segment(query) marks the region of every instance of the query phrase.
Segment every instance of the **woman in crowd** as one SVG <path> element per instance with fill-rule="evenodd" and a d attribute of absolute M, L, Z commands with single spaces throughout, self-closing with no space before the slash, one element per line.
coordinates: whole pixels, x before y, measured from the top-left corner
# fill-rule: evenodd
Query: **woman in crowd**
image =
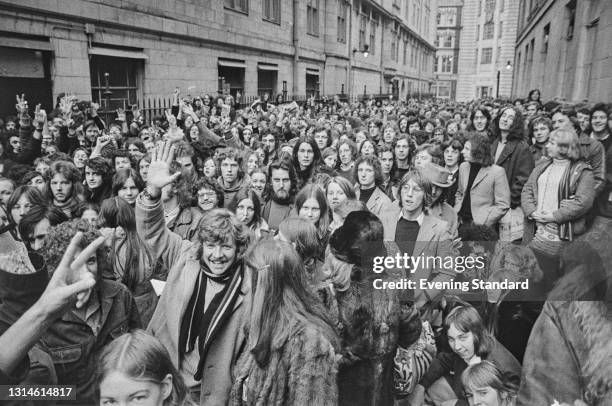
<path fill-rule="evenodd" d="M 246 155 L 246 158 L 244 162 L 245 165 L 244 170 L 245 173 L 250 176 L 253 172 L 256 169 L 260 166 L 259 157 L 259 155 L 255 152 L 251 152 Z"/>
<path fill-rule="evenodd" d="M 52 205 L 58 208 L 64 212 L 68 218 L 74 218 L 74 211 L 78 205 L 83 199 L 83 189 L 80 172 L 72 162 L 64 161 L 56 161 L 51 164 L 49 171 L 49 179 L 47 182 L 46 194 Z"/>
<path fill-rule="evenodd" d="M 336 358 L 337 337 L 333 324 L 329 320 L 323 307 L 311 291 L 301 258 L 289 243 L 270 239 L 258 242 L 246 256 L 246 263 L 252 275 L 253 289 L 250 318 L 247 322 L 248 336 L 247 347 L 238 361 L 235 370 L 235 377 L 230 400 L 231 405 L 267 405 L 278 404 L 307 405 L 336 405 L 338 401 Z"/>
<path fill-rule="evenodd" d="M 108 345 L 101 354 L 96 373 L 99 400 L 101 405 L 128 404 L 135 403 L 150 406 L 192 406 L 184 381 L 172 363 L 169 353 L 159 340 L 141 330 L 134 330 L 121 336 Z"/>
<path fill-rule="evenodd" d="M 321 160 L 320 151 L 315 141 L 310 137 L 302 137 L 294 144 L 292 155 L 294 168 L 295 167 L 298 179 L 298 190 L 306 184 L 311 181 L 318 171 Z"/>
<path fill-rule="evenodd" d="M 40 173 L 36 171 L 29 171 L 24 175 L 23 182 L 25 185 L 35 187 L 42 193 L 44 193 L 45 185 L 45 180 L 44 176 Z"/>
<path fill-rule="evenodd" d="M 390 146 L 385 144 L 380 147 L 378 157 L 380 163 L 383 179 L 380 188 L 393 202 L 397 195 L 397 187 L 391 177 L 396 168 L 395 156 L 393 148 Z"/>
<path fill-rule="evenodd" d="M 527 144 L 524 139 L 524 120 L 521 112 L 512 106 L 506 106 L 500 110 L 499 115 L 493 124 L 493 131 L 494 139 L 491 145 L 491 152 L 494 159 L 494 164 L 504 169 L 510 190 L 510 209 L 513 210 L 519 208 L 521 201 L 521 194 L 523 187 L 534 167 L 534 160 Z"/>
<path fill-rule="evenodd" d="M 391 203 L 390 198 L 384 193 L 380 187 L 382 184 L 383 178 L 381 166 L 379 161 L 376 157 L 362 156 L 357 159 L 355 164 L 358 182 L 355 188 L 355 194 L 357 199 L 365 203 L 368 208 L 368 210 L 380 218 L 385 210 L 388 210 Z"/>
<path fill-rule="evenodd" d="M 470 126 L 468 127 L 468 131 L 473 132 L 478 132 L 486 135 L 490 135 L 490 131 L 491 117 L 489 110 L 484 106 L 480 106 L 471 111 L 470 118 Z"/>
<path fill-rule="evenodd" d="M 552 122 L 547 116 L 535 116 L 529 123 L 528 127 L 529 133 L 529 138 L 533 141 L 529 147 L 533 157 L 534 162 L 538 163 L 540 159 L 546 156 L 546 146 L 548 143 L 550 133 L 553 129 Z"/>
<path fill-rule="evenodd" d="M 112 169 L 107 160 L 101 157 L 95 157 L 86 161 L 85 166 L 85 201 L 100 205 L 103 201 L 112 196 Z"/>
<path fill-rule="evenodd" d="M 216 181 L 211 180 L 207 176 L 198 180 L 195 188 L 197 191 L 197 206 L 203 214 L 215 208 L 223 207 L 224 201 L 224 195 L 223 191 Z"/>
<path fill-rule="evenodd" d="M 123 198 L 130 206 L 134 207 L 138 194 L 144 189 L 145 185 L 140 176 L 133 168 L 120 170 L 113 176 L 112 183 L 112 188 L 113 196 L 117 196 Z"/>
<path fill-rule="evenodd" d="M 107 245 L 110 249 L 110 259 L 112 267 L 112 274 L 104 276 L 110 279 L 123 283 L 131 292 L 135 300 L 143 325 L 147 325 L 153 314 L 157 301 L 157 296 L 150 282 L 155 264 L 155 260 L 150 251 L 138 234 L 136 228 L 136 222 L 134 210 L 125 200 L 119 197 L 114 197 L 104 201 L 101 207 L 98 226 L 107 239 Z"/>
<path fill-rule="evenodd" d="M 515 375 L 507 374 L 502 373 L 496 365 L 489 361 L 483 361 L 476 364 L 470 365 L 462 374 L 462 383 L 468 399 L 475 405 L 484 406 L 515 406 L 519 383 L 519 377 Z"/>
<path fill-rule="evenodd" d="M 260 238 L 266 234 L 270 230 L 266 222 L 261 216 L 261 206 L 259 198 L 252 190 L 241 190 L 237 193 L 231 208 L 230 209 L 235 213 L 239 220 L 249 228 L 254 234 L 256 238 Z"/>
<path fill-rule="evenodd" d="M 341 225 L 341 222 L 335 213 L 337 207 L 347 200 L 354 200 L 356 197 L 353 186 L 343 177 L 338 176 L 330 179 L 325 187 L 327 202 L 329 207 L 332 212 L 332 220 L 329 226 L 329 230 L 330 234 Z"/>
<path fill-rule="evenodd" d="M 377 149 L 374 142 L 370 139 L 366 139 L 360 144 L 359 151 L 359 156 L 372 156 L 376 157 L 378 154 Z"/>
<path fill-rule="evenodd" d="M 460 224 L 473 223 L 495 227 L 508 210 L 510 205 L 510 191 L 504 169 L 492 163 L 493 159 L 490 152 L 490 145 L 487 136 L 477 133 L 472 133 L 465 143 L 462 151 L 464 162 L 460 165 L 457 192 L 455 198 L 455 210 L 458 214 Z"/>
<path fill-rule="evenodd" d="M 451 173 L 452 179 L 451 178 L 452 185 L 447 189 L 446 198 L 446 202 L 453 207 L 455 203 L 455 197 L 458 186 L 459 165 L 463 162 L 463 156 L 461 152 L 463 149 L 463 143 L 456 138 L 454 138 L 449 141 L 442 144 L 444 162 L 443 166 Z"/>
<path fill-rule="evenodd" d="M 429 396 L 435 404 L 447 404 L 457 406 L 468 406 L 468 401 L 465 389 L 461 381 L 462 374 L 468 366 L 485 361 L 490 361 L 496 364 L 502 373 L 509 373 L 520 376 L 521 366 L 514 356 L 487 332 L 480 316 L 475 308 L 471 306 L 458 306 L 451 310 L 444 320 L 444 328 L 452 353 L 442 352 L 437 354 L 425 375 L 415 390 L 414 397 L 419 400 L 414 404 L 422 404 L 426 389 Z"/>
<path fill-rule="evenodd" d="M 203 165 L 203 173 L 204 177 L 208 178 L 208 179 L 216 182 L 216 180 L 220 174 L 220 172 L 218 169 L 215 158 L 213 157 L 209 157 L 204 160 Z"/>
<path fill-rule="evenodd" d="M 523 190 L 522 197 L 522 207 L 526 217 L 523 239 L 535 252 L 545 273 L 545 285 L 550 287 L 558 275 L 554 272 L 559 254 L 567 243 L 586 231 L 586 221 L 585 216 L 592 206 L 595 196 L 593 170 L 583 161 L 578 137 L 572 129 L 562 128 L 550 133 L 547 149 L 547 157 L 541 161 L 531 174 Z"/>
<path fill-rule="evenodd" d="M 41 207 L 47 205 L 43 195 L 38 189 L 30 186 L 20 186 L 11 195 L 6 204 L 6 211 L 10 222 L 18 226 L 22 219 L 32 207 L 37 206 Z"/>
<path fill-rule="evenodd" d="M 89 155 L 86 149 L 82 148 L 78 148 L 73 152 L 72 156 L 72 160 L 77 169 L 79 169 L 82 177 L 84 175 L 85 165 Z"/>
<path fill-rule="evenodd" d="M 309 220 L 317 229 L 317 234 L 322 247 L 326 247 L 329 234 L 330 214 L 326 199 L 325 194 L 319 185 L 315 184 L 308 184 L 300 190 L 295 199 L 295 208 L 298 216 Z"/>

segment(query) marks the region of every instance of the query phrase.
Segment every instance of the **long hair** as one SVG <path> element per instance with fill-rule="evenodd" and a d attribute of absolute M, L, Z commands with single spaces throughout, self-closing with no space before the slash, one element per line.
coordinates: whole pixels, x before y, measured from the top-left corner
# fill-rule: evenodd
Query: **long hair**
<path fill-rule="evenodd" d="M 46 204 L 45 199 L 41 192 L 37 188 L 30 186 L 19 186 L 11 195 L 8 200 L 6 206 L 6 210 L 8 218 L 12 223 L 16 223 L 11 213 L 12 210 L 18 202 L 21 197 L 25 195 L 31 206 L 45 206 Z"/>
<path fill-rule="evenodd" d="M 50 201 L 54 200 L 51 188 L 51 182 L 56 174 L 61 174 L 66 180 L 72 184 L 70 199 L 79 200 L 83 193 L 83 186 L 81 182 L 81 172 L 72 162 L 61 160 L 52 163 L 49 169 L 46 186 L 46 194 Z"/>
<path fill-rule="evenodd" d="M 235 214 L 224 208 L 218 208 L 206 212 L 201 221 L 198 231 L 198 235 L 199 245 L 197 255 L 198 258 L 202 259 L 202 249 L 203 243 L 233 243 L 236 247 L 236 257 L 241 258 L 247 250 L 251 239 L 249 229 L 238 220 Z"/>
<path fill-rule="evenodd" d="M 120 372 L 132 379 L 142 381 L 149 381 L 160 385 L 167 375 L 172 375 L 172 390 L 170 396 L 164 401 L 163 406 L 185 406 L 192 405 L 186 385 L 175 367 L 167 350 L 158 339 L 141 330 L 134 330 L 123 335 L 108 344 L 103 350 L 99 360 L 96 372 L 96 392 L 98 397 L 101 382 L 110 374 L 114 372 Z"/>
<path fill-rule="evenodd" d="M 113 177 L 112 182 L 112 191 L 114 196 L 117 196 L 118 192 L 124 185 L 127 180 L 131 178 L 139 191 L 144 190 L 145 184 L 139 174 L 136 170 L 131 168 L 119 170 Z"/>
<path fill-rule="evenodd" d="M 85 172 L 89 167 L 92 172 L 102 176 L 102 183 L 99 188 L 90 189 L 86 182 L 84 184 L 86 201 L 95 201 L 99 203 L 99 199 L 107 197 L 111 195 L 112 179 L 112 175 L 113 169 L 109 162 L 105 158 L 99 157 L 95 157 L 87 160 L 85 164 Z"/>
<path fill-rule="evenodd" d="M 428 212 L 428 208 L 432 205 L 433 201 L 433 191 L 432 184 L 427 177 L 425 177 L 421 171 L 417 169 L 411 169 L 403 176 L 398 186 L 398 192 L 399 196 L 398 203 L 400 207 L 404 207 L 403 206 L 401 195 L 402 190 L 408 183 L 411 179 L 424 193 L 423 202 L 423 210 L 426 214 Z"/>
<path fill-rule="evenodd" d="M 473 123 L 476 113 L 479 112 L 487 119 L 487 122 L 484 130 L 487 131 L 489 130 L 491 123 L 491 115 L 489 111 L 486 107 L 482 106 L 477 106 L 479 107 L 474 108 L 471 113 L 469 118 L 470 122 L 470 123 L 467 129 L 469 131 L 477 131 Z"/>
<path fill-rule="evenodd" d="M 356 199 L 356 196 L 353 185 L 345 178 L 340 176 L 336 176 L 331 178 L 326 182 L 325 187 L 325 191 L 326 195 L 330 184 L 334 183 L 337 184 L 347 197 L 347 199 Z"/>
<path fill-rule="evenodd" d="M 468 135 L 466 142 L 470 141 L 471 147 L 471 158 L 473 163 L 481 164 L 484 168 L 490 166 L 494 163 L 493 161 L 493 157 L 491 153 L 491 146 L 489 138 L 485 135 L 477 132 L 473 132 Z"/>
<path fill-rule="evenodd" d="M 569 128 L 560 128 L 549 133 L 549 139 L 555 138 L 561 158 L 568 159 L 575 162 L 581 159 L 582 155 L 580 141 L 578 136 L 574 130 Z"/>
<path fill-rule="evenodd" d="M 486 358 L 492 349 L 494 341 L 492 337 L 486 328 L 481 317 L 476 309 L 472 306 L 457 306 L 447 316 L 444 321 L 444 327 L 446 334 L 451 326 L 464 333 L 472 332 L 474 339 L 474 351 L 476 355 L 482 358 Z"/>
<path fill-rule="evenodd" d="M 125 237 L 118 242 L 114 232 L 111 243 L 111 259 L 115 272 L 121 277 L 121 281 L 133 292 L 136 286 L 146 280 L 149 268 L 154 264 L 153 256 L 149 249 L 137 232 L 135 215 L 134 210 L 125 200 L 119 197 L 114 197 L 104 200 L 101 206 L 99 217 L 99 226 L 113 228 L 121 227 L 125 233 Z M 117 255 L 121 252 L 125 253 L 124 256 Z"/>
<path fill-rule="evenodd" d="M 292 163 L 285 160 L 277 160 L 270 164 L 268 167 L 267 179 L 269 184 L 272 185 L 272 175 L 274 170 L 284 170 L 288 172 L 291 183 L 291 187 L 289 192 L 290 200 L 293 200 L 297 192 L 297 175 Z M 271 194 L 274 194 L 273 189 L 271 186 Z"/>
<path fill-rule="evenodd" d="M 290 243 L 269 239 L 261 241 L 249 250 L 246 257 L 246 263 L 251 270 L 254 291 L 249 330 L 249 342 L 248 347 L 258 365 L 263 368 L 268 364 L 273 353 L 282 350 L 288 339 L 298 330 L 308 327 L 315 328 L 337 349 L 338 339 L 333 324 L 327 317 L 327 313 L 322 304 L 312 292 L 300 257 Z"/>
<path fill-rule="evenodd" d="M 318 234 L 320 238 L 325 238 L 327 235 L 330 222 L 330 213 L 325 194 L 319 185 L 315 184 L 308 184 L 302 188 L 296 197 L 295 204 L 298 215 L 305 202 L 310 198 L 314 198 L 318 203 L 320 211 L 320 216 L 317 224 Z"/>
<path fill-rule="evenodd" d="M 485 360 L 479 363 L 471 365 L 463 372 L 461 379 L 465 390 L 472 392 L 486 387 L 490 387 L 497 391 L 502 401 L 502 406 L 510 405 L 511 400 L 517 396 L 520 379 L 519 377 L 510 373 L 503 373 L 494 363 Z"/>
<path fill-rule="evenodd" d="M 253 202 L 254 210 L 254 214 L 251 222 L 246 226 L 251 227 L 258 227 L 262 224 L 261 209 L 261 205 L 259 197 L 255 193 L 249 189 L 240 189 L 236 194 L 233 200 L 230 204 L 229 208 L 232 212 L 236 213 L 237 208 L 239 204 L 242 200 L 248 199 Z"/>
<path fill-rule="evenodd" d="M 304 136 L 299 138 L 297 142 L 294 145 L 292 153 L 292 161 L 300 182 L 305 183 L 312 177 L 313 173 L 321 162 L 321 153 L 316 142 L 312 137 L 308 136 Z M 305 143 L 308 144 L 312 148 L 314 156 L 311 165 L 307 168 L 301 171 L 298 157 L 298 153 L 300 146 Z"/>
<path fill-rule="evenodd" d="M 524 140 L 524 119 L 523 115 L 517 108 L 512 105 L 508 105 L 501 108 L 498 115 L 495 119 L 492 126 L 492 131 L 495 138 L 501 138 L 501 131 L 499 127 L 499 122 L 501 117 L 505 111 L 511 109 L 515 112 L 515 116 L 512 124 L 509 129 L 507 140 L 512 140 L 516 139 L 519 140 Z"/>

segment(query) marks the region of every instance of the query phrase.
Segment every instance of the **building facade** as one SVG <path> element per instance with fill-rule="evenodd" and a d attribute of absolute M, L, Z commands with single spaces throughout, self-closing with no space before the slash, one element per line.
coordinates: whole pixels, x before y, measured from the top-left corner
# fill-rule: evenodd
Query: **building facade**
<path fill-rule="evenodd" d="M 513 64 L 519 7 L 519 2 L 512 0 L 464 0 L 462 9 L 461 26 L 461 33 L 459 43 L 459 53 L 456 100 L 461 101 L 467 101 L 479 98 L 494 97 L 510 98 L 511 94 L 514 65 Z"/>
<path fill-rule="evenodd" d="M 432 91 L 438 98 L 456 100 L 457 85 L 458 77 L 458 64 L 460 51 L 459 47 L 461 36 L 463 0 L 440 0 L 438 4 L 438 11 L 436 20 L 437 32 L 434 44 L 437 48 L 434 67 L 435 81 Z"/>
<path fill-rule="evenodd" d="M 612 100 L 612 47 L 609 42 L 612 38 L 612 8 L 609 0 L 591 0 L 587 1 L 569 0 L 521 0 L 517 42 L 516 46 L 513 96 L 518 97 L 526 97 L 531 89 L 540 89 L 542 100 L 556 100 L 569 102 L 589 102 L 608 101 Z"/>
<path fill-rule="evenodd" d="M 229 0 L 209 1 L 185 0 L 106 0 L 102 2 L 90 0 L 24 0 L 19 2 L 0 1 L 0 82 L 0 86 L 8 94 L 25 92 L 31 102 L 41 102 L 48 107 L 60 92 L 72 93 L 80 99 L 97 101 L 110 110 L 151 98 L 168 97 L 176 86 L 186 95 L 227 93 L 254 96 L 266 93 L 299 96 L 331 94 L 372 94 L 392 92 L 401 97 L 414 92 L 429 92 L 433 77 L 435 1 L 419 0 Z M 0 106 L 0 115 L 14 113 L 14 101 L 5 97 Z"/>

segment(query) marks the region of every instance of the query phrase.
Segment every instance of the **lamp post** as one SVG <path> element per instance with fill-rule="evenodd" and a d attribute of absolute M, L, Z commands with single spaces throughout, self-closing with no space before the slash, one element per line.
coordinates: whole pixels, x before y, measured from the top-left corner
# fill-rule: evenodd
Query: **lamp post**
<path fill-rule="evenodd" d="M 498 69 L 497 74 L 497 81 L 496 94 L 496 98 L 499 98 L 499 92 L 501 73 L 501 69 Z M 512 65 L 510 61 L 507 61 L 506 70 L 510 71 L 512 69 Z"/>

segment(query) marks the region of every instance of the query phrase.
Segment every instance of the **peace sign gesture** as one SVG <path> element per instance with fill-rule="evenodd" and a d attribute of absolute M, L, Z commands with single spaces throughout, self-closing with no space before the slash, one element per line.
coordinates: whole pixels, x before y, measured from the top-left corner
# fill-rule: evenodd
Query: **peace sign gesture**
<path fill-rule="evenodd" d="M 71 116 L 72 112 L 72 106 L 73 102 L 71 98 L 72 97 L 66 96 L 60 100 L 60 109 L 65 120 L 66 120 Z"/>
<path fill-rule="evenodd" d="M 81 309 L 86 303 L 89 296 L 89 291 L 95 284 L 95 279 L 92 273 L 87 270 L 86 263 L 91 256 L 95 255 L 96 251 L 104 242 L 104 237 L 99 237 L 79 253 L 78 252 L 83 236 L 83 232 L 78 232 L 72 239 L 59 265 L 53 274 L 46 289 L 39 300 L 45 304 L 44 308 L 49 309 L 53 312 L 66 310 L 69 306 L 76 302 L 76 307 Z"/>
<path fill-rule="evenodd" d="M 41 104 L 37 104 L 35 110 L 35 114 L 34 119 L 37 124 L 41 126 L 42 126 L 46 123 L 47 115 L 45 111 L 41 109 Z"/>
<path fill-rule="evenodd" d="M 123 122 L 127 121 L 126 120 L 126 114 L 123 108 L 119 108 L 116 110 L 117 116 L 117 120 Z"/>
<path fill-rule="evenodd" d="M 22 94 L 20 98 L 19 95 L 16 95 L 16 101 L 17 101 L 16 105 L 16 109 L 19 114 L 22 114 L 27 113 L 28 109 L 28 104 L 26 100 L 25 99 L 25 94 Z"/>
<path fill-rule="evenodd" d="M 177 121 L 176 117 L 172 114 L 170 110 L 166 110 L 165 112 L 166 118 L 169 124 L 169 127 L 171 130 L 176 128 L 177 126 Z"/>

